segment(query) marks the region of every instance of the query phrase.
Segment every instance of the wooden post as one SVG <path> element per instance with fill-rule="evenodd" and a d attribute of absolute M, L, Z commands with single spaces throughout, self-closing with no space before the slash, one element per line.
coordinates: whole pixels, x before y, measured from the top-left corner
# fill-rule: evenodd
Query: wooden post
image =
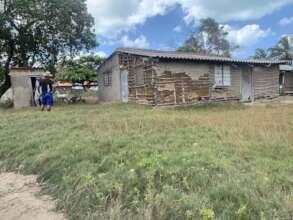
<path fill-rule="evenodd" d="M 176 84 L 174 82 L 174 102 L 175 106 L 177 103 L 176 90 Z"/>
<path fill-rule="evenodd" d="M 185 97 L 185 93 L 184 80 L 181 80 L 182 94 L 182 102 L 185 103 L 186 103 Z"/>
<path fill-rule="evenodd" d="M 154 68 L 154 62 L 152 59 L 151 63 L 152 79 L 152 83 L 153 99 L 153 104 L 156 105 L 157 105 L 157 92 L 156 77 L 156 72 Z"/>

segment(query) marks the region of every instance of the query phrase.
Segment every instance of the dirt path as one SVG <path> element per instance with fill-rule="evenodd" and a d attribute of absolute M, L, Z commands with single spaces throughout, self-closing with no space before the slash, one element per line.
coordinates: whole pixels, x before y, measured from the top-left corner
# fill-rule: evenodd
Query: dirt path
<path fill-rule="evenodd" d="M 66 220 L 62 214 L 52 211 L 55 207 L 55 203 L 49 196 L 39 195 L 41 189 L 36 180 L 36 176 L 24 176 L 19 174 L 11 173 L 0 173 L 0 220 Z"/>

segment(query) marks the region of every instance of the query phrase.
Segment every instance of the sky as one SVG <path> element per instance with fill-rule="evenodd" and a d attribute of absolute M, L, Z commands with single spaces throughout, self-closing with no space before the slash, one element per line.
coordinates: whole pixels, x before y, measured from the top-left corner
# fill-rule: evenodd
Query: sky
<path fill-rule="evenodd" d="M 102 56 L 109 56 L 117 47 L 129 47 L 164 50 L 174 50 L 183 45 L 185 41 L 191 33 L 196 31 L 200 19 L 210 17 L 216 19 L 229 32 L 228 39 L 231 43 L 239 46 L 240 48 L 233 52 L 233 57 L 241 58 L 245 59 L 253 55 L 256 48 L 269 48 L 276 44 L 279 39 L 283 36 L 293 34 L 293 0 L 87 0 L 88 8 L 89 11 L 95 19 L 95 32 L 99 43 L 99 47 L 90 52 Z"/>

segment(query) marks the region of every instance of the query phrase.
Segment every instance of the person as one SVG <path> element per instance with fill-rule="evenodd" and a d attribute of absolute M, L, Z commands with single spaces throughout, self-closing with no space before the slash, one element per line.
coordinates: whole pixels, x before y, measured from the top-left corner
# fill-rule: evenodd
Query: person
<path fill-rule="evenodd" d="M 53 84 L 52 79 L 51 81 L 52 75 L 49 73 L 51 72 L 46 72 L 44 75 L 43 81 L 42 79 L 40 83 L 42 93 L 42 97 L 41 104 L 42 102 L 41 109 L 43 112 L 46 106 L 47 107 L 47 111 L 51 111 L 53 104 Z"/>

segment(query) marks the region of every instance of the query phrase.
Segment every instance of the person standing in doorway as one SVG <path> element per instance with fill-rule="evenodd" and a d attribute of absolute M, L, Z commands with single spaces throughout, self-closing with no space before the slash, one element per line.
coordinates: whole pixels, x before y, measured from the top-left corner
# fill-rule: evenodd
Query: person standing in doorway
<path fill-rule="evenodd" d="M 44 78 L 41 80 L 40 84 L 42 92 L 42 96 L 41 103 L 42 103 L 41 108 L 43 112 L 46 106 L 47 107 L 47 111 L 51 111 L 53 104 L 53 83 L 51 79 L 52 79 L 52 76 L 49 71 L 44 74 Z"/>

